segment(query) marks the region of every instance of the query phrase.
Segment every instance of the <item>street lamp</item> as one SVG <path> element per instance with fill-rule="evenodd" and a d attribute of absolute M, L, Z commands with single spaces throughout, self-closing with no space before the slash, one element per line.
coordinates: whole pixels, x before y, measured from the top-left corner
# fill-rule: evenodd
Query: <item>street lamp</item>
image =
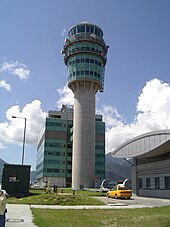
<path fill-rule="evenodd" d="M 25 142 L 26 128 L 26 122 L 27 118 L 18 117 L 16 116 L 12 116 L 12 118 L 17 118 L 24 119 L 25 120 L 24 129 L 23 141 L 23 145 L 22 156 L 22 166 L 24 161 L 24 156 Z"/>

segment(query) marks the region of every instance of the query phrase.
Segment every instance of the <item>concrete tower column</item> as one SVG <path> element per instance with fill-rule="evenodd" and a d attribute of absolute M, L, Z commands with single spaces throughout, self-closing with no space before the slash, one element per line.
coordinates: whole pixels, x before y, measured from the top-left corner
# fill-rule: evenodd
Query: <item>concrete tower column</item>
<path fill-rule="evenodd" d="M 76 189 L 83 187 L 94 187 L 95 175 L 95 94 L 98 89 L 98 84 L 91 81 L 80 81 L 72 84 L 70 88 L 71 88 L 74 93 L 74 110 L 73 133 L 73 141 L 72 170 L 72 188 Z"/>

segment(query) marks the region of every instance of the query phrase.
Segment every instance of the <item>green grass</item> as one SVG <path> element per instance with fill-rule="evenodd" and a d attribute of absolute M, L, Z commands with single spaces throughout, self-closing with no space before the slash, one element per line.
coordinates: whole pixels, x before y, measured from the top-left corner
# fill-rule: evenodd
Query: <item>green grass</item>
<path fill-rule="evenodd" d="M 113 227 L 153 227 L 170 227 L 170 206 L 168 207 L 145 208 L 131 209 L 125 209 L 103 210 L 64 210 L 36 209 L 32 209 L 33 216 L 34 218 L 34 222 L 40 227 L 98 227 L 102 226 Z"/>
<path fill-rule="evenodd" d="M 62 195 L 60 190 L 59 189 L 57 194 L 51 193 L 47 194 L 42 190 L 31 190 L 30 192 L 30 196 L 26 197 L 20 198 L 11 197 L 7 199 L 7 203 L 18 204 L 23 204 L 42 205 L 103 205 L 103 202 L 100 201 L 91 197 L 92 196 L 96 196 L 96 193 L 92 192 L 86 192 L 76 191 L 76 193 L 74 196 L 71 190 L 69 189 L 65 190 L 64 188 L 64 192 Z"/>

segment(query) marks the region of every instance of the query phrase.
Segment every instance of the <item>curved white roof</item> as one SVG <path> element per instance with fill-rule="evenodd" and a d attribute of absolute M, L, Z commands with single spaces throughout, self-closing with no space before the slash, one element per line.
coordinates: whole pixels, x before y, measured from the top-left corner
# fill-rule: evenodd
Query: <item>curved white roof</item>
<path fill-rule="evenodd" d="M 155 131 L 148 133 L 143 134 L 132 139 L 126 142 L 121 145 L 116 149 L 111 154 L 117 157 L 121 157 L 125 158 L 136 157 L 140 156 L 143 157 L 153 157 L 153 156 L 162 154 L 167 152 L 170 151 L 170 130 L 162 130 L 158 131 Z"/>

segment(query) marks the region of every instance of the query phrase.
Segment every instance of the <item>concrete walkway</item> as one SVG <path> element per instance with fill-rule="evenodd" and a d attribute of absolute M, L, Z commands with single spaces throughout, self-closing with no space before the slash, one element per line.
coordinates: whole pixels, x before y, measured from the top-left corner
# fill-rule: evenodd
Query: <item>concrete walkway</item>
<path fill-rule="evenodd" d="M 6 227 L 22 227 L 20 226 L 29 227 L 33 227 L 37 226 L 32 222 L 33 217 L 31 212 L 30 207 L 29 205 L 17 204 L 7 204 L 7 208 L 6 223 Z"/>
<path fill-rule="evenodd" d="M 152 207 L 152 206 L 139 205 L 135 205 L 129 206 L 125 204 L 121 203 L 114 203 L 116 204 L 112 203 L 114 204 L 102 205 L 95 206 L 93 205 L 84 205 L 80 206 L 82 205 L 76 206 L 65 206 L 53 205 L 47 206 L 49 205 L 30 205 L 31 208 L 46 209 L 56 209 L 63 210 L 70 209 L 79 210 L 84 209 L 82 210 L 89 209 L 122 209 L 129 208 L 127 209 L 133 208 L 137 208 Z"/>

